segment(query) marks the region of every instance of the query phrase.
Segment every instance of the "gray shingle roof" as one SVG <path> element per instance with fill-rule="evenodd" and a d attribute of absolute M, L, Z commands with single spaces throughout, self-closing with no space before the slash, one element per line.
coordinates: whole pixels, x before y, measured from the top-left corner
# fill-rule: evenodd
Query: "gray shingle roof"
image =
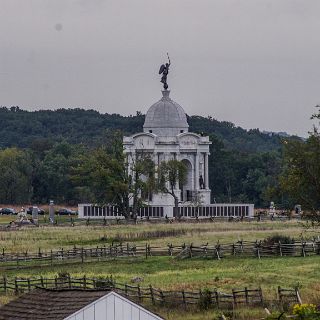
<path fill-rule="evenodd" d="M 0 308 L 0 320 L 42 320 L 46 319 L 51 320 L 61 320 L 105 295 L 109 292 L 108 291 L 86 290 L 58 290 L 36 289 L 23 295 Z"/>

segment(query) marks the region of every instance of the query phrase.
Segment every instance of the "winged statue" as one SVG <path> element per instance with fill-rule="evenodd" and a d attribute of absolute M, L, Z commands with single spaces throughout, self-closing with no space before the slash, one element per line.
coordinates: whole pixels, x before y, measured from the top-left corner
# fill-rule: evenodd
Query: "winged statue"
<path fill-rule="evenodd" d="M 163 86 L 166 91 L 168 88 L 167 80 L 167 76 L 169 72 L 169 68 L 171 63 L 170 60 L 168 53 L 167 52 L 168 59 L 168 63 L 166 63 L 161 65 L 159 70 L 159 74 L 163 74 L 162 75 L 160 82 L 163 83 Z"/>

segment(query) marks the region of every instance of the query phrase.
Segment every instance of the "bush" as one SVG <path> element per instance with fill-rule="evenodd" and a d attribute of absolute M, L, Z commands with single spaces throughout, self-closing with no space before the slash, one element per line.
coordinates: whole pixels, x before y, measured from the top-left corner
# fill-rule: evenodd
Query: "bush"
<path fill-rule="evenodd" d="M 317 311 L 316 305 L 312 304 L 295 304 L 293 308 L 293 314 L 298 316 L 298 320 L 299 319 L 311 320 L 320 319 L 320 312 Z"/>
<path fill-rule="evenodd" d="M 267 238 L 263 241 L 265 245 L 271 245 L 276 244 L 280 242 L 282 243 L 280 244 L 293 244 L 295 240 L 287 236 L 281 235 L 274 235 Z"/>
<path fill-rule="evenodd" d="M 211 291 L 208 289 L 204 289 L 201 293 L 200 298 L 198 304 L 200 309 L 203 310 L 208 310 L 212 305 L 212 300 Z"/>
<path fill-rule="evenodd" d="M 95 279 L 95 288 L 104 289 L 109 289 L 113 287 L 114 285 L 112 280 L 108 278 L 100 277 L 99 277 Z"/>
<path fill-rule="evenodd" d="M 66 272 L 59 272 L 57 276 L 57 278 L 62 280 L 67 279 L 71 278 L 70 277 L 70 273 Z"/>

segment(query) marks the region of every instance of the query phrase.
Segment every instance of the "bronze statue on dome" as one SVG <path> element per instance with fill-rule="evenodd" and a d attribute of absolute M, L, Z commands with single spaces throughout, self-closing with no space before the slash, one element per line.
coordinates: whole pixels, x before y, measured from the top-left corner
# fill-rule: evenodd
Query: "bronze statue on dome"
<path fill-rule="evenodd" d="M 169 62 L 165 64 L 162 64 L 159 71 L 159 74 L 163 74 L 162 75 L 160 82 L 163 83 L 163 86 L 166 91 L 168 88 L 167 80 L 167 76 L 169 72 L 169 68 L 171 63 L 170 60 L 168 53 L 167 52 L 168 60 Z"/>

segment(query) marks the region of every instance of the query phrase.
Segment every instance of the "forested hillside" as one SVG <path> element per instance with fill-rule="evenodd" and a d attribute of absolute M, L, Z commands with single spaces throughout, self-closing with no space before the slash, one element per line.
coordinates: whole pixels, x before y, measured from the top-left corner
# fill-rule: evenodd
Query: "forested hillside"
<path fill-rule="evenodd" d="M 3 107 L 0 110 L 0 170 L 4 175 L 0 182 L 0 203 L 31 201 L 45 202 L 51 198 L 63 202 L 75 202 L 84 200 L 84 189 L 75 183 L 71 178 L 71 172 L 81 156 L 106 143 L 110 143 L 107 138 L 115 131 L 119 130 L 125 135 L 141 132 L 145 117 L 139 112 L 133 116 L 123 116 L 116 114 L 101 114 L 95 110 L 73 109 L 44 110 L 29 112 L 16 107 L 7 108 Z M 264 134 L 257 130 L 245 130 L 229 122 L 220 122 L 210 117 L 188 116 L 189 130 L 193 132 L 203 133 L 210 136 L 212 142 L 210 160 L 210 185 L 214 201 L 244 201 L 253 202 L 257 205 L 267 205 L 270 199 L 268 190 L 276 184 L 277 177 L 281 169 L 281 138 L 274 134 Z M 10 175 L 5 167 L 9 161 L 14 164 L 10 169 L 13 173 L 15 164 L 17 169 L 15 183 L 10 183 Z M 20 186 L 19 192 L 7 190 L 11 186 L 16 189 Z M 22 189 L 21 185 L 25 187 L 25 193 Z"/>
<path fill-rule="evenodd" d="M 101 114 L 95 110 L 73 109 L 59 109 L 55 111 L 48 110 L 34 111 L 32 112 L 23 110 L 17 107 L 6 108 L 2 107 L 0 110 L 0 148 L 16 146 L 23 148 L 29 147 L 35 140 L 44 138 L 54 142 L 64 140 L 71 143 L 81 143 L 92 146 L 99 143 L 106 130 L 112 130 L 117 129 L 122 131 L 124 135 L 141 132 L 144 121 L 144 115 L 138 112 L 136 116 L 122 116 L 118 114 Z M 229 122 L 220 122 L 210 117 L 192 116 L 188 116 L 189 131 L 201 133 L 202 132 L 208 135 L 213 134 L 223 142 L 226 148 L 233 149 L 245 152 L 266 152 L 279 149 L 280 145 L 280 137 L 276 135 L 264 134 L 256 129 L 247 131 Z"/>

